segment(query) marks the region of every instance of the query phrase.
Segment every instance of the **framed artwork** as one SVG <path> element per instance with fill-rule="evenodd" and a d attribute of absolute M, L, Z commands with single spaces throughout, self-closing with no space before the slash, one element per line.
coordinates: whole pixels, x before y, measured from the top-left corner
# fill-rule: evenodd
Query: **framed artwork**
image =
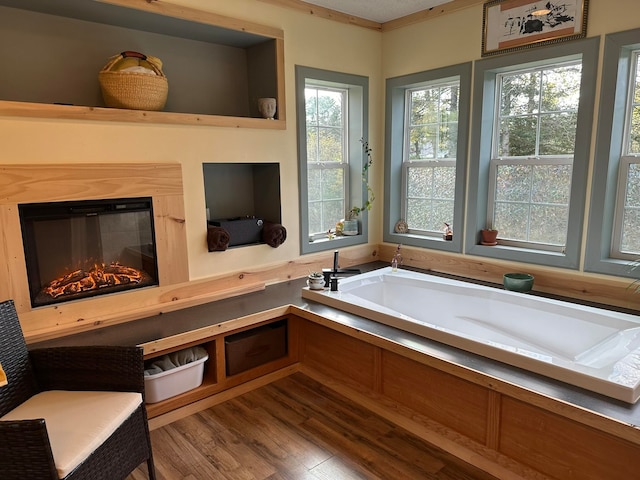
<path fill-rule="evenodd" d="M 533 47 L 586 37 L 588 0 L 491 0 L 484 4 L 483 21 L 482 56 L 486 56 L 510 52 Z"/>

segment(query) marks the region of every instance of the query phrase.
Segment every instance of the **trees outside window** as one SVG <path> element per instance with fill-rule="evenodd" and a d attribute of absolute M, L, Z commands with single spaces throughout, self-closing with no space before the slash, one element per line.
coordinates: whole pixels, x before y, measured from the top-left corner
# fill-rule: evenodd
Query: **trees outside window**
<path fill-rule="evenodd" d="M 467 210 L 466 252 L 501 259 L 578 269 L 586 199 L 587 181 L 599 38 L 591 38 L 477 61 L 474 76 L 473 135 L 471 144 L 469 192 Z M 491 227 L 499 230 L 498 246 L 481 245 L 480 230 Z"/>
<path fill-rule="evenodd" d="M 412 89 L 406 91 L 407 110 L 407 119 L 405 133 L 406 142 L 403 167 L 406 190 L 405 217 L 410 231 L 433 235 L 441 235 L 444 223 L 453 224 L 454 213 L 458 118 L 460 87 L 458 80 Z"/>
<path fill-rule="evenodd" d="M 388 200 L 385 204 L 383 237 L 385 241 L 448 251 L 462 251 L 464 202 L 471 82 L 471 63 L 457 65 L 388 79 L 386 90 L 385 191 Z M 445 228 L 450 228 L 451 235 L 443 235 Z"/>
<path fill-rule="evenodd" d="M 548 65 L 497 75 L 496 113 L 494 128 L 493 154 L 490 167 L 489 222 L 499 233 L 500 243 L 515 245 L 535 244 L 536 248 L 552 248 L 563 250 L 566 245 L 573 163 L 581 80 L 581 61 Z"/>
<path fill-rule="evenodd" d="M 347 142 L 348 134 L 345 121 L 348 93 L 347 89 L 334 89 L 318 86 L 308 83 L 305 90 L 307 171 L 308 185 L 308 234 L 310 238 L 326 235 L 327 231 L 335 228 L 336 223 L 344 216 L 345 209 L 346 187 L 348 183 L 348 167 Z"/>

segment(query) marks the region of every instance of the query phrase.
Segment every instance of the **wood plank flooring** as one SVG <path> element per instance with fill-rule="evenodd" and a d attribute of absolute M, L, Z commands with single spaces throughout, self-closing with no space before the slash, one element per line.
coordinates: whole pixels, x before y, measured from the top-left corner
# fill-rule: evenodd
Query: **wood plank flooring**
<path fill-rule="evenodd" d="M 488 480 L 496 478 L 473 467 L 435 447 L 300 373 L 290 376 L 155 430 L 151 434 L 158 480 L 361 480 L 365 479 L 402 480 L 434 479 L 439 480 Z M 147 480 L 146 465 L 142 465 L 126 480 Z"/>

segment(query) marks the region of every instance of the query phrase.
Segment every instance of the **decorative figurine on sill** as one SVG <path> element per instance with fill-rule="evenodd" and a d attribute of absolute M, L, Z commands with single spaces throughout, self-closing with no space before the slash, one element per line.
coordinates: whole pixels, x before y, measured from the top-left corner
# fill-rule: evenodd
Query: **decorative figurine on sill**
<path fill-rule="evenodd" d="M 444 222 L 445 227 L 443 235 L 443 239 L 447 241 L 452 241 L 453 235 L 453 231 L 451 227 L 448 223 Z"/>

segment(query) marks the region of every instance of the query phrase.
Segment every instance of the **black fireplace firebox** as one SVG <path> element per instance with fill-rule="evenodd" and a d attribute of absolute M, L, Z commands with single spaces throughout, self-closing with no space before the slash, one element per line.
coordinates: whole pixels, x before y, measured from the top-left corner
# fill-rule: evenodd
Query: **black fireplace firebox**
<path fill-rule="evenodd" d="M 29 288 L 32 308 L 135 288 L 158 285 L 158 273 L 151 197 L 136 198 L 38 203 L 18 205 L 25 256 Z"/>

